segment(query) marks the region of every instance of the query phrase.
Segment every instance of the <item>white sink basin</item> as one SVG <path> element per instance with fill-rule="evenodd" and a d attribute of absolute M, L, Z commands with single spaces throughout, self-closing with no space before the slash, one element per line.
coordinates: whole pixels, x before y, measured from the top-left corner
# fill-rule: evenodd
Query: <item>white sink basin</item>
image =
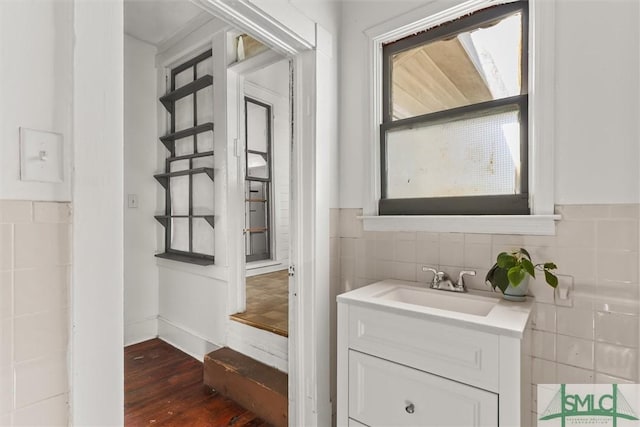
<path fill-rule="evenodd" d="M 398 302 L 443 310 L 480 316 L 487 316 L 500 300 L 494 298 L 462 293 L 457 293 L 433 289 L 402 286 L 395 286 L 371 297 L 378 298 L 382 300 Z"/>
<path fill-rule="evenodd" d="M 342 294 L 337 297 L 339 303 L 351 304 L 413 318 L 424 318 L 438 322 L 508 336 L 522 338 L 533 306 L 533 299 L 529 298 L 522 302 L 506 301 L 494 293 L 471 290 L 467 293 L 460 293 L 430 289 L 427 284 L 393 279 L 386 279 Z"/>

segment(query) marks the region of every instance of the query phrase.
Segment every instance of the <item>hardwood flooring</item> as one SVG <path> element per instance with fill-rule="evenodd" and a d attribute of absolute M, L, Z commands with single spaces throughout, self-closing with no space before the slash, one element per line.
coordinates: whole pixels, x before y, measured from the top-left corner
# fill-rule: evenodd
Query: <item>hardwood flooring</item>
<path fill-rule="evenodd" d="M 246 312 L 233 314 L 231 318 L 242 323 L 288 337 L 288 274 L 287 269 L 275 272 L 263 274 L 246 278 Z"/>
<path fill-rule="evenodd" d="M 203 364 L 185 353 L 158 339 L 154 339 L 142 343 L 126 347 L 124 353 L 125 381 L 125 425 L 129 427 L 148 426 L 168 426 L 221 427 L 225 426 L 242 427 L 269 427 L 270 425 L 253 414 L 203 384 Z"/>

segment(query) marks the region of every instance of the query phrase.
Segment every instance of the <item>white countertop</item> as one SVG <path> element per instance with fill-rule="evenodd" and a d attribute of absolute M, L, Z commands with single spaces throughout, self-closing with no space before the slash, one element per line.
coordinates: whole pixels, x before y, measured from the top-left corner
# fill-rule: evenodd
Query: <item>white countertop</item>
<path fill-rule="evenodd" d="M 470 290 L 468 293 L 457 293 L 448 291 L 428 289 L 428 284 L 391 279 L 387 279 L 337 296 L 338 303 L 358 305 L 413 317 L 477 330 L 510 337 L 522 338 L 526 326 L 533 308 L 533 299 L 529 297 L 524 302 L 514 302 L 505 300 L 497 293 Z M 431 293 L 444 294 L 454 297 L 472 299 L 477 296 L 483 299 L 489 298 L 496 301 L 495 305 L 486 316 L 482 316 L 447 310 L 409 303 L 380 298 L 380 295 L 397 287 L 413 289 L 418 288 L 424 290 L 427 295 Z"/>

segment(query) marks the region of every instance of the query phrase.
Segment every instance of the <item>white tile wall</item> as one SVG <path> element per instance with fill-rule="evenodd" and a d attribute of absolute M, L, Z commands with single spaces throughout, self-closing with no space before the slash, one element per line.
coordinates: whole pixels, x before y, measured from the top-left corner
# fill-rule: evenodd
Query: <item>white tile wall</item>
<path fill-rule="evenodd" d="M 68 348 L 70 327 L 69 303 L 71 249 L 71 207 L 69 203 L 18 201 L 2 200 L 0 204 L 0 425 L 68 425 Z"/>
<path fill-rule="evenodd" d="M 416 232 L 418 233 L 366 232 L 356 217 L 362 213 L 360 209 L 341 209 L 334 217 L 341 222 L 333 228 L 340 231 L 340 254 L 332 253 L 333 271 L 340 271 L 339 283 L 331 284 L 341 292 L 387 278 L 395 278 L 425 282 L 431 279 L 431 274 L 422 272 L 421 267 L 426 264 L 456 275 L 461 269 L 475 269 L 479 275 L 468 281 L 469 287 L 485 290 L 484 276 L 499 252 L 525 246 L 537 262 L 556 261 L 563 280 L 574 285 L 570 302 L 557 300 L 554 291 L 540 279 L 530 281 L 530 293 L 536 297 L 536 309 L 533 317 L 532 384 L 564 382 L 638 382 L 639 312 L 639 205 L 572 205 L 555 207 L 562 218 L 558 223 L 556 236 L 522 236 Z"/>

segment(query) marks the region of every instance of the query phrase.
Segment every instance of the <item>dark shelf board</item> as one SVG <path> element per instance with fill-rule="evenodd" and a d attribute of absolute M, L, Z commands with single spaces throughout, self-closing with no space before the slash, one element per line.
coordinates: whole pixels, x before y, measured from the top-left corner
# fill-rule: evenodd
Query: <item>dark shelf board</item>
<path fill-rule="evenodd" d="M 161 141 L 169 151 L 173 154 L 175 141 L 184 138 L 202 133 L 209 131 L 213 131 L 214 127 L 213 123 L 209 122 L 200 125 L 185 129 L 160 137 Z"/>
<path fill-rule="evenodd" d="M 214 155 L 214 151 L 208 151 L 206 152 L 198 153 L 186 155 L 170 157 L 167 158 L 168 161 L 186 160 L 196 158 L 212 156 Z"/>
<path fill-rule="evenodd" d="M 212 85 L 213 79 L 212 75 L 206 75 L 169 93 L 161 97 L 159 100 L 170 113 L 173 114 L 175 101 L 194 93 L 208 86 Z"/>
<path fill-rule="evenodd" d="M 194 264 L 202 266 L 214 265 L 214 257 L 198 257 L 179 254 L 168 252 L 156 254 L 155 256 L 159 258 L 172 260 L 182 262 Z"/>
<path fill-rule="evenodd" d="M 176 172 L 166 173 L 154 175 L 154 177 L 166 190 L 168 186 L 169 178 L 174 177 L 204 173 L 206 173 L 213 181 L 214 177 L 214 168 L 201 167 L 203 168 L 198 168 L 185 170 Z"/>
<path fill-rule="evenodd" d="M 158 222 L 166 228 L 168 224 L 168 221 L 172 218 L 201 218 L 206 220 L 213 229 L 214 225 L 214 219 L 215 219 L 214 215 L 158 215 L 154 217 Z"/>

